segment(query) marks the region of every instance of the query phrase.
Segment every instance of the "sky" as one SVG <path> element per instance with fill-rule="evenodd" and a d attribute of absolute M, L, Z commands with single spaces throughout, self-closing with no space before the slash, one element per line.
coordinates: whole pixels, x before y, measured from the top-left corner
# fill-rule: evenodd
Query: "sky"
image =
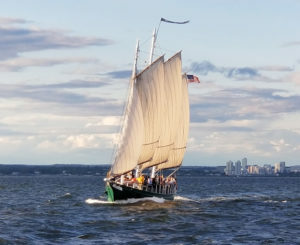
<path fill-rule="evenodd" d="M 181 49 L 183 71 L 198 76 L 202 83 L 189 85 L 191 122 L 188 143 L 183 165 L 216 166 L 247 157 L 249 164 L 272 164 L 284 160 L 288 166 L 300 164 L 300 16 L 300 0 L 192 0 L 188 1 L 170 0 L 161 1 L 157 0 L 148 1 L 56 0 L 49 1 L 29 0 L 1 1 L 0 16 L 0 164 L 108 164 L 112 162 L 114 146 L 118 139 L 121 119 L 127 95 L 136 42 L 138 38 L 142 46 L 138 65 L 141 71 L 145 65 L 149 56 L 150 42 L 153 28 L 158 26 L 161 17 L 176 21 L 190 20 L 190 24 L 180 25 L 161 23 L 154 57 L 164 54 L 166 59 Z"/>

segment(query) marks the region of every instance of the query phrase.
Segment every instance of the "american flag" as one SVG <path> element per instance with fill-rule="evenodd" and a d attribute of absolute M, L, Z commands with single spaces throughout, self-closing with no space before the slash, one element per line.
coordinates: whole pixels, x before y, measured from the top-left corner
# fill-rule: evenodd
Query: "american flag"
<path fill-rule="evenodd" d="M 198 77 L 194 75 L 187 75 L 189 74 L 186 75 L 187 77 L 188 82 L 195 82 L 200 83 L 200 81 Z"/>

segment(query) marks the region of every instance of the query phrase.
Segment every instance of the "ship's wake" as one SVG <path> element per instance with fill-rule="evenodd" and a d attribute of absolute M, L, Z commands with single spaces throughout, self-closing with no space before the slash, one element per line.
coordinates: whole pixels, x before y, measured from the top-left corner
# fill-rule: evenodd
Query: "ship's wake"
<path fill-rule="evenodd" d="M 140 202 L 146 202 L 161 203 L 170 202 L 162 198 L 154 197 L 136 198 L 132 198 L 125 200 L 118 200 L 113 202 L 109 201 L 104 197 L 100 197 L 99 199 L 89 198 L 85 200 L 85 203 L 91 205 L 121 205 L 132 204 Z M 174 198 L 174 201 L 179 201 L 192 202 L 201 203 L 199 202 L 201 201 L 190 198 L 176 195 Z"/>
<path fill-rule="evenodd" d="M 89 198 L 85 200 L 85 203 L 92 205 L 122 205 L 131 204 L 135 203 L 148 201 L 158 203 L 164 203 L 165 201 L 165 199 L 156 197 L 146 197 L 144 198 L 132 198 L 125 200 L 119 200 L 112 202 L 108 201 L 104 199 L 97 199 Z"/>
<path fill-rule="evenodd" d="M 200 201 L 190 198 L 182 196 L 180 196 L 176 195 L 174 198 L 175 201 L 182 201 L 191 202 L 195 202 L 200 203 Z"/>
<path fill-rule="evenodd" d="M 188 202 L 203 203 L 209 203 L 214 202 L 212 203 L 232 202 L 249 202 L 253 201 L 260 202 L 275 202 L 273 203 L 280 202 L 285 203 L 289 201 L 290 200 L 286 200 L 283 198 L 274 198 L 270 196 L 261 194 L 251 193 L 245 193 L 247 194 L 233 195 L 220 195 L 204 197 L 198 197 L 193 195 L 186 197 L 188 196 L 182 196 L 176 195 L 174 199 L 176 201 Z"/>

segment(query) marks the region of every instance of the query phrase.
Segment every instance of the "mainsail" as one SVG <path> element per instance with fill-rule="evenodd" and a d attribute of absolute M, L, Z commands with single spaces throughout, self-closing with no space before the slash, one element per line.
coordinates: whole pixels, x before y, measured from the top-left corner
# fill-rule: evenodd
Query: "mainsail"
<path fill-rule="evenodd" d="M 139 157 L 138 164 L 142 164 L 151 161 L 157 147 L 159 139 L 161 132 L 160 127 L 160 123 L 162 116 L 162 112 L 161 108 L 162 104 L 161 88 L 161 84 L 163 84 L 164 64 L 163 57 L 160 57 L 149 66 L 136 77 L 136 85 L 138 90 L 139 96 L 141 102 L 143 114 L 144 130 L 144 138 L 141 152 Z"/>
<path fill-rule="evenodd" d="M 168 162 L 169 152 L 173 147 L 175 139 L 177 128 L 179 121 L 178 107 L 181 103 L 181 53 L 179 52 L 172 57 L 164 63 L 163 84 L 162 82 L 160 97 L 161 95 L 161 107 L 163 111 L 159 121 L 156 122 L 159 124 L 161 129 L 160 134 L 159 142 L 152 160 L 150 162 L 143 164 L 142 169 Z"/>
<path fill-rule="evenodd" d="M 110 174 L 114 176 L 123 174 L 132 170 L 138 166 L 141 170 L 153 166 L 157 166 L 157 169 L 166 169 L 180 166 L 182 162 L 187 142 L 189 122 L 189 105 L 186 76 L 182 76 L 181 52 L 179 52 L 165 62 L 163 56 L 159 58 L 137 75 L 131 83 L 131 89 L 123 127 L 121 140 Z"/>

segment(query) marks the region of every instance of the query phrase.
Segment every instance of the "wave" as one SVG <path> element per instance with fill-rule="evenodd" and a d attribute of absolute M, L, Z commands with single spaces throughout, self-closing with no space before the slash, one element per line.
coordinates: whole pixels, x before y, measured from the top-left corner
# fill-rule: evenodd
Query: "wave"
<path fill-rule="evenodd" d="M 279 202 L 283 203 L 287 203 L 289 201 L 285 200 L 280 200 L 282 201 L 277 200 L 273 200 L 269 199 L 271 200 L 265 200 L 264 203 L 281 203 Z"/>
<path fill-rule="evenodd" d="M 224 196 L 222 195 L 218 196 L 214 196 L 202 198 L 194 196 L 183 196 L 177 195 L 174 197 L 174 201 L 181 202 L 207 203 L 208 202 L 232 202 L 255 201 L 260 201 L 265 203 L 268 202 L 281 202 L 286 204 L 287 200 L 279 200 L 281 201 L 271 199 L 270 196 L 260 195 L 250 195 Z M 121 205 L 132 204 L 140 202 L 150 201 L 156 203 L 162 203 L 166 202 L 166 200 L 162 198 L 154 197 L 148 197 L 144 198 L 133 198 L 125 200 L 119 200 L 112 202 L 108 201 L 105 199 L 97 199 L 89 198 L 85 200 L 85 203 L 93 205 L 93 204 L 110 205 Z"/>
<path fill-rule="evenodd" d="M 61 197 L 66 198 L 72 197 L 71 193 L 68 192 L 66 193 Z"/>
<path fill-rule="evenodd" d="M 200 198 L 202 197 L 192 195 L 190 196 L 175 196 L 174 200 L 177 201 L 183 201 L 200 203 L 211 202 L 232 202 L 251 201 L 264 201 L 270 199 L 270 197 L 265 195 L 260 195 L 254 194 L 252 195 L 233 195 L 223 196 L 225 195 L 215 196 L 206 197 Z M 287 202 L 285 201 L 284 201 L 282 202 Z"/>
<path fill-rule="evenodd" d="M 182 201 L 195 202 L 200 203 L 200 201 L 190 198 L 176 195 L 174 198 L 175 201 Z"/>
<path fill-rule="evenodd" d="M 141 202 L 149 201 L 157 203 L 164 203 L 165 201 L 165 199 L 156 197 L 146 197 L 144 198 L 132 198 L 125 200 L 119 200 L 112 202 L 105 200 L 89 198 L 85 200 L 85 203 L 90 204 L 94 204 L 111 205 L 123 205 L 136 203 Z"/>
<path fill-rule="evenodd" d="M 228 201 L 232 201 L 241 199 L 241 197 L 237 197 L 221 196 L 217 196 L 202 198 L 194 196 L 187 197 L 181 196 L 175 196 L 174 200 L 177 201 L 195 202 L 197 203 L 210 202 L 217 202 Z"/>

